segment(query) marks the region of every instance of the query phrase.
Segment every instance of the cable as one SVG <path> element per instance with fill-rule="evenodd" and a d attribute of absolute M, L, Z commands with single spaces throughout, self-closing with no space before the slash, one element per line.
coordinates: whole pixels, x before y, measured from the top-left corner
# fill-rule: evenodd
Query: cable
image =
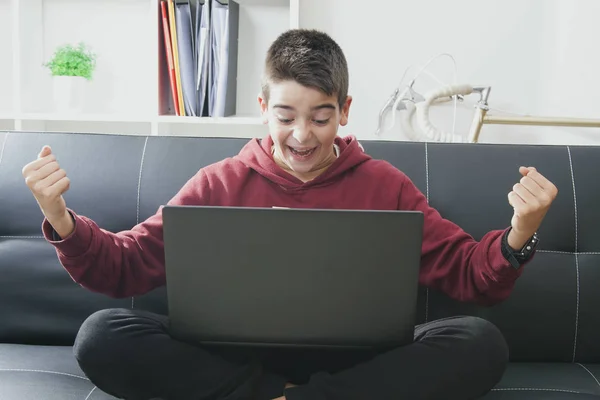
<path fill-rule="evenodd" d="M 426 73 L 440 84 L 444 86 L 448 85 L 442 82 L 433 74 L 426 70 L 429 65 L 438 58 L 446 56 L 451 59 L 454 69 L 454 80 L 453 84 L 456 85 L 457 83 L 457 77 L 458 73 L 456 60 L 451 54 L 447 53 L 441 53 L 431 58 L 423 65 L 419 71 L 411 81 L 408 87 L 411 87 L 420 76 L 422 73 Z M 452 131 L 452 135 L 455 135 L 456 128 L 457 110 L 457 96 L 455 96 L 454 99 L 453 125 Z"/>
<path fill-rule="evenodd" d="M 382 111 L 379 116 L 379 126 L 376 132 L 376 135 L 379 135 L 381 131 L 385 130 L 382 125 L 383 125 L 383 112 L 387 110 L 389 102 L 392 100 L 394 101 L 392 107 L 392 119 L 390 127 L 394 127 L 396 120 L 396 113 L 399 102 L 404 98 L 404 92 L 400 93 L 400 89 L 408 72 L 408 70 L 415 65 L 409 65 L 405 70 L 401 78 L 400 82 L 386 103 Z"/>
<path fill-rule="evenodd" d="M 411 90 L 417 79 L 423 74 L 427 75 L 440 85 L 446 88 L 448 84 L 442 81 L 435 75 L 426 69 L 436 60 L 441 57 L 448 57 L 452 61 L 454 71 L 453 82 L 455 86 L 457 85 L 458 75 L 457 63 L 453 56 L 448 53 L 440 53 L 427 61 L 418 71 L 413 77 L 410 82 L 402 92 L 400 91 L 409 70 L 415 66 L 414 64 L 410 65 L 405 69 L 398 85 L 386 103 L 379 116 L 379 126 L 376 132 L 376 136 L 386 129 L 383 129 L 383 123 L 384 115 L 391 101 L 393 101 L 392 112 L 392 119 L 389 127 L 393 127 L 396 122 L 396 114 L 398 110 L 399 103 L 406 100 L 406 93 Z M 453 117 L 452 136 L 455 136 L 456 130 L 458 100 L 458 96 L 453 96 Z M 414 113 L 415 109 L 409 110 L 405 105 L 410 118 Z M 412 129 L 412 123 L 406 125 L 405 123 L 402 128 L 406 129 L 409 125 Z M 410 133 L 412 137 L 423 135 L 417 135 L 414 131 Z"/>
<path fill-rule="evenodd" d="M 375 133 L 376 135 L 380 135 L 381 132 L 387 130 L 383 128 L 384 112 L 388 109 L 389 102 L 393 100 L 393 104 L 391 108 L 392 116 L 391 124 L 388 126 L 393 127 L 396 122 L 396 113 L 398 110 L 398 106 L 400 102 L 404 100 L 405 92 L 407 91 L 400 92 L 400 88 L 401 89 L 408 72 L 412 68 L 416 66 L 411 63 L 404 71 L 399 83 L 394 91 L 390 97 L 389 97 L 379 115 L 379 124 L 378 128 Z M 411 83 L 406 87 L 411 87 L 415 80 L 421 73 L 425 73 L 441 85 L 445 85 L 445 83 L 439 80 L 436 76 L 432 74 L 428 71 L 422 68 L 419 72 L 411 81 Z M 456 81 L 456 75 L 455 78 Z"/>
<path fill-rule="evenodd" d="M 458 75 L 457 62 L 452 55 L 448 53 L 441 53 L 429 59 L 418 71 L 408 84 L 408 88 L 411 89 L 418 78 L 423 74 L 427 75 L 440 85 L 444 86 L 448 86 L 445 82 L 441 81 L 437 76 L 427 70 L 427 68 L 437 59 L 444 56 L 450 58 L 453 64 L 454 70 L 454 84 L 457 85 Z M 456 131 L 457 112 L 458 104 L 458 97 L 454 95 L 453 102 L 453 119 L 452 136 L 454 136 Z M 394 104 L 393 113 L 392 124 L 395 124 L 395 114 L 397 111 L 397 106 L 399 102 L 403 100 L 403 96 L 399 96 Z M 403 79 L 408 70 L 412 65 L 404 72 Z"/>
<path fill-rule="evenodd" d="M 405 70 L 397 87 L 398 88 L 400 88 L 401 87 L 404 80 L 409 69 L 411 69 L 414 65 L 415 64 L 410 64 Z"/>

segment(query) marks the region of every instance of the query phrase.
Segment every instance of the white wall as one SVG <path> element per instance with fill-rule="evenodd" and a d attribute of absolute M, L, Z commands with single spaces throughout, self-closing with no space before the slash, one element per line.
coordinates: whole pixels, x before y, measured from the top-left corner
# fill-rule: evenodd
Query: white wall
<path fill-rule="evenodd" d="M 301 0 L 300 27 L 319 29 L 331 34 L 345 51 L 350 67 L 350 88 L 354 101 L 349 125 L 341 130 L 341 134 L 353 133 L 360 138 L 374 138 L 379 110 L 397 85 L 405 68 L 412 64 L 422 65 L 430 58 L 442 52 L 452 53 L 458 66 L 458 82 L 492 87 L 489 106 L 520 113 L 548 116 L 600 118 L 600 56 L 597 39 L 600 35 L 600 27 L 595 27 L 600 13 L 600 0 L 463 0 L 450 2 L 445 0 L 381 0 L 373 1 L 341 0 Z M 480 142 L 527 143 L 600 144 L 600 129 L 484 125 Z M 440 58 L 428 69 L 445 82 L 453 83 L 453 68 L 448 58 Z M 461 132 L 468 130 L 476 97 L 471 95 L 459 110 L 457 128 Z M 452 105 L 437 110 L 433 114 L 433 123 L 446 130 L 452 130 Z M 435 88 L 438 84 L 425 76 L 414 87 L 423 92 Z M 384 134 L 385 139 L 403 139 L 402 132 L 397 128 Z"/>
<path fill-rule="evenodd" d="M 12 98 L 12 70 L 13 66 L 12 53 L 12 22 L 10 6 L 10 2 L 7 0 L 0 0 L 0 38 L 4 38 L 0 40 L 0 92 L 10 94 L 8 95 L 0 95 L 0 119 L 2 114 L 12 111 L 11 96 Z"/>
<path fill-rule="evenodd" d="M 241 3 L 238 78 L 238 115 L 256 117 L 260 114 L 256 98 L 265 53 L 271 41 L 290 25 L 290 10 L 299 4 L 299 27 L 324 30 L 333 36 L 344 49 L 350 65 L 351 93 L 354 97 L 349 126 L 341 128 L 341 134 L 353 133 L 360 138 L 374 138 L 380 109 L 398 84 L 405 69 L 411 65 L 420 66 L 438 53 L 451 53 L 457 61 L 458 82 L 492 87 L 490 106 L 532 115 L 600 118 L 600 53 L 597 49 L 600 27 L 595 27 L 600 11 L 600 0 L 375 0 L 237 0 Z M 0 129 L 12 128 L 15 111 L 43 114 L 25 116 L 22 126 L 27 129 L 80 129 L 86 131 L 121 131 L 147 133 L 157 110 L 157 43 L 163 38 L 157 30 L 157 0 L 114 0 L 99 2 L 72 0 L 0 0 L 0 75 Z M 86 40 L 99 55 L 99 64 L 85 109 L 88 113 L 105 115 L 107 122 L 85 121 L 72 125 L 70 121 L 46 123 L 45 116 L 53 112 L 49 73 L 42 65 L 60 43 Z M 485 125 L 480 138 L 480 142 L 600 144 L 600 129 Z M 256 124 L 207 124 L 173 123 L 162 121 L 156 130 L 162 134 L 226 134 L 240 136 L 262 132 L 263 126 Z M 469 130 L 476 96 L 470 96 L 459 108 L 457 130 L 462 133 Z M 453 81 L 453 67 L 447 58 L 439 58 L 428 69 L 448 84 Z M 452 103 L 433 110 L 433 123 L 445 130 L 452 130 Z M 414 88 L 423 93 L 439 85 L 424 74 Z M 405 139 L 399 127 L 384 133 L 383 139 L 400 140 Z M 113 126 L 112 115 L 124 114 L 135 121 Z"/>

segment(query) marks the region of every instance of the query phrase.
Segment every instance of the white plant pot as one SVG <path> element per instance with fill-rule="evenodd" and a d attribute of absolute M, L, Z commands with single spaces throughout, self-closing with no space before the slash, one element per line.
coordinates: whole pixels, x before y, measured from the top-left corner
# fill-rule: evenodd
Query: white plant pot
<path fill-rule="evenodd" d="M 62 113 L 80 113 L 83 109 L 87 85 L 88 81 L 84 77 L 70 76 L 53 76 L 53 96 L 55 108 L 56 111 Z"/>

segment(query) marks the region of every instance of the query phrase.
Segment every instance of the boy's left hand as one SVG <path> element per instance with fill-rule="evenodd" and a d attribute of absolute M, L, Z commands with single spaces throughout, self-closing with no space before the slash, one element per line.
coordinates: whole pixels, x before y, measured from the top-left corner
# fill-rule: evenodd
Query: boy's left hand
<path fill-rule="evenodd" d="M 551 204 L 557 196 L 558 192 L 556 186 L 541 174 L 533 167 L 520 167 L 519 171 L 523 177 L 521 178 L 520 182 L 514 185 L 512 190 L 508 195 L 509 204 L 514 208 L 514 214 L 511 221 L 512 228 L 507 239 L 510 246 L 516 250 L 520 250 L 534 233 L 538 230 Z"/>

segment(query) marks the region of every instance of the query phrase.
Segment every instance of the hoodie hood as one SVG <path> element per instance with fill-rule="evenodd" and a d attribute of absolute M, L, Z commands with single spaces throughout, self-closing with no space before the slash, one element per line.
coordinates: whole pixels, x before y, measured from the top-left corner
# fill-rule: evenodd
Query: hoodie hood
<path fill-rule="evenodd" d="M 335 142 L 339 148 L 339 155 L 335 162 L 320 175 L 311 181 L 304 182 L 294 176 L 277 165 L 273 158 L 272 151 L 273 142 L 271 136 L 269 134 L 261 140 L 257 138 L 253 139 L 243 147 L 239 154 L 235 157 L 247 166 L 269 180 L 287 189 L 297 189 L 330 184 L 337 179 L 347 171 L 371 159 L 371 157 L 365 153 L 363 148 L 354 136 L 336 137 Z"/>

